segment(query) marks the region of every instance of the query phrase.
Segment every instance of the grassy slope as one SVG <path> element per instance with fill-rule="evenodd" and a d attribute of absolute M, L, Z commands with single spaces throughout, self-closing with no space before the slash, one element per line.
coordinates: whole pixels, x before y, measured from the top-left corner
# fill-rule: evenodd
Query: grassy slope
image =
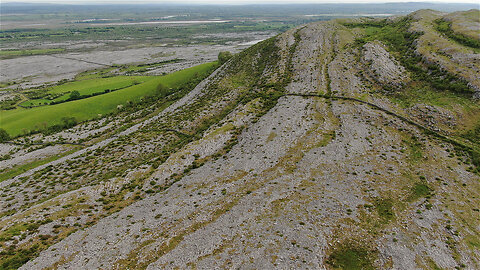
<path fill-rule="evenodd" d="M 106 89 L 115 90 L 128 87 L 137 84 L 143 83 L 155 78 L 152 76 L 113 76 L 115 77 L 85 79 L 67 83 L 52 87 L 53 88 L 48 89 L 48 93 L 55 94 L 59 94 L 66 93 L 63 95 L 53 100 L 57 102 L 66 100 L 69 98 L 72 91 L 78 91 L 82 96 L 95 94 L 96 93 L 103 93 Z M 48 104 L 52 101 L 48 99 L 33 99 L 22 102 L 20 105 L 26 107 L 44 105 Z"/>
<path fill-rule="evenodd" d="M 409 71 L 412 81 L 406 84 L 401 90 L 397 89 L 390 92 L 388 97 L 405 108 L 410 108 L 418 104 L 426 104 L 441 107 L 449 110 L 452 114 L 457 116 L 457 127 L 448 131 L 453 138 L 462 142 L 463 148 L 466 144 L 473 163 L 480 168 L 480 146 L 478 138 L 480 138 L 480 101 L 472 99 L 473 90 L 468 86 L 467 82 L 456 74 L 442 69 L 435 65 L 424 62 L 421 57 L 415 54 L 413 49 L 415 40 L 429 33 L 411 33 L 409 30 L 413 21 L 407 17 L 396 22 L 378 21 L 371 21 L 364 23 L 343 24 L 348 27 L 363 31 L 364 35 L 356 40 L 356 44 L 361 46 L 368 41 L 379 40 L 386 44 L 390 53 Z M 465 143 L 464 139 L 470 141 Z"/>
<path fill-rule="evenodd" d="M 112 89 L 124 87 L 129 85 L 136 81 L 141 83 L 149 80 L 154 77 L 144 76 L 114 76 L 116 77 L 101 78 L 86 80 L 81 80 L 67 83 L 51 88 L 47 93 L 61 93 L 70 92 L 74 90 L 79 91 L 81 95 L 83 91 L 89 91 L 84 93 L 87 94 L 105 90 L 106 89 Z"/>
<path fill-rule="evenodd" d="M 471 99 L 470 94 L 465 88 L 468 88 L 465 82 L 461 82 L 463 88 L 457 87 L 459 84 L 456 75 L 451 76 L 451 80 L 446 79 L 445 72 L 439 71 L 428 71 L 426 66 L 420 63 L 420 59 L 416 59 L 409 54 L 409 49 L 413 46 L 408 39 L 407 29 L 410 23 L 402 25 L 402 21 L 390 24 L 384 24 L 380 23 L 376 26 L 365 24 L 355 25 L 362 27 L 364 35 L 361 42 L 366 42 L 375 40 L 379 40 L 390 46 L 389 50 L 410 72 L 414 80 L 399 91 L 395 91 L 391 98 L 405 108 L 411 107 L 419 103 L 423 103 L 435 106 L 439 106 L 458 113 L 458 114 L 469 116 L 459 122 L 461 131 L 472 129 L 480 120 L 480 102 Z"/>
<path fill-rule="evenodd" d="M 450 14 L 444 17 L 449 21 L 452 21 L 451 27 L 454 33 L 464 35 L 473 39 L 480 40 L 479 31 L 478 27 L 475 27 L 475 23 L 480 23 L 480 10 L 476 9 L 472 9 L 472 10 L 456 12 Z"/>
<path fill-rule="evenodd" d="M 114 111 L 118 105 L 127 103 L 127 101 L 138 101 L 142 96 L 150 95 L 154 93 L 158 84 L 161 83 L 168 87 L 172 87 L 190 79 L 194 77 L 196 73 L 202 73 L 207 71 L 215 63 L 207 63 L 160 77 L 155 77 L 147 82 L 106 94 L 50 106 L 46 106 L 29 109 L 19 109 L 1 112 L 0 127 L 6 130 L 12 136 L 16 136 L 22 134 L 23 129 L 31 130 L 45 122 L 49 126 L 61 123 L 61 119 L 66 116 L 71 117 L 75 117 L 77 121 L 82 121 L 94 118 L 101 114 L 105 114 Z"/>

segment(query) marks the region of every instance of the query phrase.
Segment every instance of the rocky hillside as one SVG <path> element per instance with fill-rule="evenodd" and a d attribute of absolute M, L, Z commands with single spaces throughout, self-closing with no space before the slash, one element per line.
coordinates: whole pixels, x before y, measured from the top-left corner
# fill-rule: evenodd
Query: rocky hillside
<path fill-rule="evenodd" d="M 148 115 L 147 120 L 133 120 L 112 137 L 100 136 L 115 123 L 123 126 L 128 120 L 113 117 L 84 124 L 51 136 L 82 141 L 85 146 L 68 147 L 63 145 L 44 146 L 4 146 L 11 160 L 48 153 L 45 163 L 0 183 L 0 236 L 3 268 L 42 269 L 318 269 L 480 269 L 480 100 L 478 17 L 479 10 L 447 14 L 423 9 L 408 16 L 382 20 L 362 19 L 319 22 L 302 26 L 260 43 L 236 55 L 180 100 L 167 106 L 157 104 L 136 114 Z M 51 160 L 52 155 L 69 150 L 69 154 Z M 69 136 L 81 133 L 89 136 Z"/>

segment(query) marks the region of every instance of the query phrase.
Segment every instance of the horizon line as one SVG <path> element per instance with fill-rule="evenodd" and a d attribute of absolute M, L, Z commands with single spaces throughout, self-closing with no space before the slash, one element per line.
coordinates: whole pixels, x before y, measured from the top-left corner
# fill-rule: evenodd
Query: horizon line
<path fill-rule="evenodd" d="M 234 0 L 227 3 L 220 3 L 216 1 L 203 0 L 185 1 L 185 3 L 179 3 L 175 0 L 166 0 L 156 1 L 152 0 L 140 1 L 133 3 L 127 0 L 111 0 L 101 1 L 83 0 L 77 1 L 75 0 L 66 2 L 64 1 L 60 2 L 54 1 L 16 1 L 2 0 L 0 5 L 9 4 L 34 4 L 43 5 L 41 4 L 50 5 L 106 5 L 104 4 L 113 5 L 164 5 L 166 4 L 174 6 L 203 5 L 228 6 L 233 5 L 239 6 L 254 5 L 326 5 L 333 4 L 337 5 L 348 4 L 360 4 L 358 5 L 367 4 L 422 4 L 420 3 L 429 4 L 462 4 L 477 5 L 480 9 L 480 4 L 476 0 L 472 0 L 472 2 L 440 1 L 416 1 L 412 0 L 402 1 L 387 1 L 383 0 L 378 1 L 374 0 L 372 1 L 366 0 L 354 1 L 356 0 L 338 3 L 338 1 L 330 0 L 323 2 L 314 2 L 310 0 L 306 0 L 301 2 L 287 1 L 272 1 L 266 0 L 261 2 L 250 0 L 246 3 L 241 3 L 244 1 L 238 0 Z"/>

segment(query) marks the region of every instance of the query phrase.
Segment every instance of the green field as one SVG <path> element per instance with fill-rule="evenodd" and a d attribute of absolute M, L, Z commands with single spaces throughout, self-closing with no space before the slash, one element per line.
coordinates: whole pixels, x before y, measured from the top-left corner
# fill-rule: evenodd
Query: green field
<path fill-rule="evenodd" d="M 142 83 L 155 78 L 150 76 L 115 76 L 113 77 L 92 79 L 86 80 L 82 80 L 66 83 L 52 88 L 48 90 L 48 93 L 63 93 L 70 92 L 76 89 L 81 94 L 85 93 L 86 94 L 102 91 L 102 92 L 106 89 L 112 89 L 122 88 L 131 85 L 135 82 Z"/>
<path fill-rule="evenodd" d="M 41 49 L 21 50 L 0 50 L 0 58 L 5 58 L 21 56 L 26 56 L 37 55 L 46 54 L 59 53 L 64 51 L 66 50 L 61 48 L 58 48 L 54 49 Z"/>
<path fill-rule="evenodd" d="M 56 102 L 65 101 L 69 98 L 72 91 L 78 91 L 81 96 L 86 96 L 105 92 L 105 90 L 113 91 L 144 83 L 155 78 L 152 76 L 113 76 L 115 77 L 101 78 L 96 78 L 80 80 L 59 85 L 48 89 L 47 93 L 55 95 L 64 94 L 53 98 L 44 98 L 28 100 L 21 103 L 20 106 L 25 107 L 33 107 L 47 105 L 54 101 Z"/>
<path fill-rule="evenodd" d="M 34 99 L 32 100 L 28 100 L 21 103 L 20 105 L 24 107 L 34 107 L 38 106 L 47 105 L 51 102 L 51 100 L 45 99 Z"/>
<path fill-rule="evenodd" d="M 203 75 L 210 71 L 217 64 L 214 62 L 200 65 L 163 76 L 154 76 L 150 77 L 143 83 L 112 92 L 79 100 L 72 101 L 54 105 L 44 106 L 28 109 L 22 108 L 6 111 L 1 111 L 0 128 L 4 129 L 12 136 L 16 136 L 20 135 L 25 131 L 35 130 L 42 126 L 50 126 L 62 123 L 62 117 L 73 117 L 78 121 L 85 121 L 114 111 L 118 105 L 125 104 L 129 101 L 133 102 L 138 101 L 145 96 L 154 94 L 159 84 L 172 88 L 188 81 L 194 78 L 198 75 Z M 87 82 L 82 83 L 87 84 Z"/>

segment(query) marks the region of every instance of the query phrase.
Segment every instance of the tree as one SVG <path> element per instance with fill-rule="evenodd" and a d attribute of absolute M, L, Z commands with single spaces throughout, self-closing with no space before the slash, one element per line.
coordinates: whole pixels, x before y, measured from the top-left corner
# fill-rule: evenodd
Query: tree
<path fill-rule="evenodd" d="M 75 90 L 71 92 L 70 95 L 69 99 L 71 100 L 75 100 L 80 98 L 80 93 L 76 90 Z"/>
<path fill-rule="evenodd" d="M 226 62 L 233 56 L 231 52 L 227 51 L 223 52 L 219 52 L 218 57 L 218 61 L 220 65 L 222 65 Z"/>
<path fill-rule="evenodd" d="M 156 91 L 156 95 L 161 98 L 165 97 L 166 96 L 170 93 L 170 89 L 162 84 L 163 83 L 159 83 L 157 86 Z"/>
<path fill-rule="evenodd" d="M 73 117 L 64 117 L 61 119 L 63 123 L 63 128 L 70 128 L 76 125 L 77 123 L 76 119 Z"/>
<path fill-rule="evenodd" d="M 0 128 L 0 142 L 4 142 L 10 140 L 10 136 L 7 131 L 6 131 L 2 128 Z"/>

